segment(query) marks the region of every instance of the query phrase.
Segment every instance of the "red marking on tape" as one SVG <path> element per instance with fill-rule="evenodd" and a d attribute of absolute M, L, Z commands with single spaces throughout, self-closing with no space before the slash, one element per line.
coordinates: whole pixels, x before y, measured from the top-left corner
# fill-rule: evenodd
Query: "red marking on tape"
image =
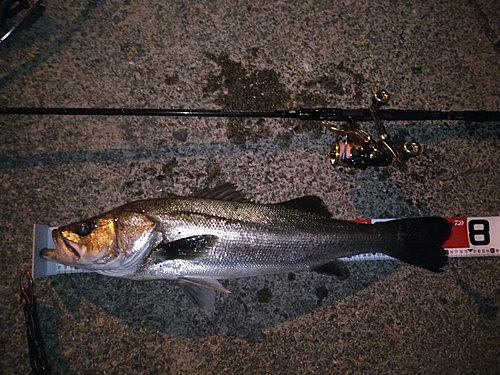
<path fill-rule="evenodd" d="M 372 220 L 370 219 L 353 219 L 355 220 L 351 220 L 349 221 L 365 224 L 371 224 L 372 222 Z"/>
<path fill-rule="evenodd" d="M 466 248 L 470 247 L 468 236 L 467 223 L 467 217 L 455 217 L 451 218 L 445 218 L 453 224 L 450 236 L 447 241 L 443 244 L 443 248 L 447 249 L 460 248 Z"/>

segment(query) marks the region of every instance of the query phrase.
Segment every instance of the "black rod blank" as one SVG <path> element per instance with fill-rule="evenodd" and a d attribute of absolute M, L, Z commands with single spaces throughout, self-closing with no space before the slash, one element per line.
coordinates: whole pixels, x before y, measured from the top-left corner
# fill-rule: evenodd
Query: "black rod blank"
<path fill-rule="evenodd" d="M 371 121 L 372 117 L 369 109 L 356 109 L 352 110 L 336 108 L 304 108 L 295 110 L 265 111 L 217 110 L 157 109 L 123 108 L 53 108 L 21 107 L 5 107 L 0 109 L 0 115 L 77 115 L 100 116 L 141 116 L 212 117 L 269 118 L 294 118 L 304 120 L 349 121 Z M 476 122 L 495 122 L 500 121 L 500 111 L 429 111 L 388 109 L 390 110 L 379 110 L 377 113 L 380 119 L 388 121 L 412 121 L 435 120 L 452 120 Z"/>

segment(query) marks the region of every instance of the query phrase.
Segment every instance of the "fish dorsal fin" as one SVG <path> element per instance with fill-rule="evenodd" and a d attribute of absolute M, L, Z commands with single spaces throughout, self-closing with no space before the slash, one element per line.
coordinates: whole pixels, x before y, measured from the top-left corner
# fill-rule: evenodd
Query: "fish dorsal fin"
<path fill-rule="evenodd" d="M 217 291 L 223 293 L 230 293 L 230 291 L 224 288 L 216 279 L 195 277 L 185 277 L 178 280 L 180 288 L 190 297 L 193 302 L 201 308 L 205 314 L 209 314 L 214 311 L 215 297 L 215 292 Z"/>
<path fill-rule="evenodd" d="M 205 254 L 208 249 L 217 241 L 218 237 L 213 235 L 198 235 L 184 238 L 178 240 L 159 244 L 150 254 L 150 259 L 157 263 L 163 262 L 168 260 L 181 259 L 187 260 L 190 259 L 194 259 Z"/>
<path fill-rule="evenodd" d="M 318 215 L 330 218 L 333 216 L 319 196 L 309 195 L 290 200 L 274 204 L 274 205 L 286 207 L 308 212 L 314 213 Z"/>
<path fill-rule="evenodd" d="M 226 200 L 230 201 L 247 202 L 251 201 L 246 197 L 244 193 L 238 191 L 235 185 L 231 183 L 227 183 L 213 188 L 208 188 L 202 189 L 197 191 L 191 195 L 193 197 L 209 199 Z"/>

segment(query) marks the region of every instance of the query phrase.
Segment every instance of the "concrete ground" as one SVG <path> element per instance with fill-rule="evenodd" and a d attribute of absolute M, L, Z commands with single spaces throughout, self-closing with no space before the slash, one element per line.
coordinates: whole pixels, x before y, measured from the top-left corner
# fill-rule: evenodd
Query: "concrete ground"
<path fill-rule="evenodd" d="M 324 106 L 350 108 L 367 107 L 373 91 L 383 88 L 394 94 L 389 108 L 443 110 L 500 110 L 500 2 L 483 0 L 431 1 L 233 1 L 161 2 L 50 0 L 44 17 L 0 47 L 0 106 L 184 108 L 269 110 Z M 172 282 L 133 282 L 96 275 L 59 275 L 36 281 L 36 292 L 47 352 L 55 374 L 349 374 L 498 374 L 500 370 L 500 258 L 453 260 L 444 273 L 435 274 L 396 262 L 381 261 L 350 264 L 351 277 L 345 281 L 309 272 L 223 281 L 232 294 L 218 296 L 215 315 L 205 317 Z M 325 154 L 334 138 L 317 123 L 292 120 L 151 117 L 33 116 L 0 116 L 0 328 L 0 374 L 30 373 L 24 322 L 18 294 L 18 273 L 31 267 L 32 224 L 56 226 L 87 217 L 132 200 L 165 196 L 168 192 L 185 195 L 197 189 L 232 182 L 257 202 L 277 202 L 309 194 L 321 196 L 336 218 L 439 216 L 496 216 L 500 211 L 500 124 L 441 121 L 389 123 L 388 132 L 423 143 L 425 152 L 402 168 L 394 166 L 358 172 L 331 168 Z"/>

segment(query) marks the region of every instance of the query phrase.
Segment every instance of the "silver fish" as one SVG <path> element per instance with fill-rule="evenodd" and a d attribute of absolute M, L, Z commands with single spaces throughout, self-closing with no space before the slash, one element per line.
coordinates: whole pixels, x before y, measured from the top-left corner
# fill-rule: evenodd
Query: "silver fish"
<path fill-rule="evenodd" d="M 414 265 L 439 273 L 448 260 L 442 245 L 450 235 L 452 224 L 445 219 L 437 217 L 402 219 L 369 225 L 334 219 L 319 197 L 308 196 L 276 204 L 258 204 L 247 201 L 232 185 L 225 185 L 218 188 L 201 191 L 196 196 L 143 200 L 126 204 L 92 218 L 54 229 L 52 233 L 56 249 L 42 249 L 40 255 L 48 260 L 97 272 L 104 275 L 136 280 L 168 279 L 178 281 L 183 289 L 206 311 L 214 309 L 215 291 L 230 293 L 217 280 L 308 270 L 312 270 L 342 276 L 346 269 L 338 263 L 337 258 L 372 252 L 380 252 Z"/>

